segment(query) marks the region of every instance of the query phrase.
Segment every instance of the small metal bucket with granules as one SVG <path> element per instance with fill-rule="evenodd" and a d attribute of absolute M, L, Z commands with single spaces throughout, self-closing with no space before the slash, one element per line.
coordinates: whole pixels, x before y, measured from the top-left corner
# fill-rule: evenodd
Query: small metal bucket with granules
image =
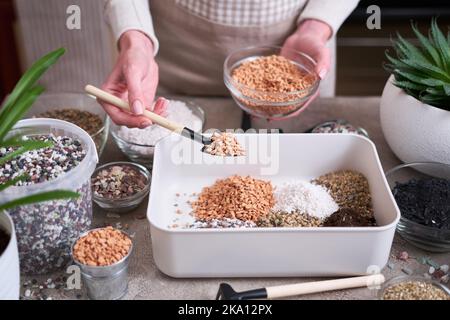
<path fill-rule="evenodd" d="M 74 262 L 80 267 L 82 279 L 87 292 L 88 297 L 93 300 L 117 300 L 123 297 L 126 293 L 128 289 L 128 269 L 129 261 L 133 248 L 133 244 L 131 244 L 129 251 L 122 259 L 110 265 L 104 266 L 92 266 L 79 262 L 74 256 Z M 88 234 L 88 233 L 99 229 L 94 229 L 80 236 L 80 239 Z M 131 239 L 125 232 L 121 231 L 122 233 L 126 235 Z M 78 239 L 74 244 L 75 245 L 77 243 Z M 73 255 L 73 251 L 73 245 L 72 250 Z"/>

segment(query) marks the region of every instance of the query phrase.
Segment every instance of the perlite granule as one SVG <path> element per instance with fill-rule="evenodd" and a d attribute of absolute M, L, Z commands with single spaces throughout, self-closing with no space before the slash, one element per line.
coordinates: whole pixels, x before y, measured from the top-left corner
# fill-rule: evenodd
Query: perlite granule
<path fill-rule="evenodd" d="M 250 221 L 243 221 L 238 219 L 234 219 L 224 218 L 223 219 L 201 220 L 197 220 L 188 226 L 187 228 L 197 229 L 210 228 L 252 228 L 257 226 L 254 222 Z"/>
<path fill-rule="evenodd" d="M 339 209 L 338 204 L 333 199 L 325 188 L 321 186 L 313 184 L 307 181 L 301 180 L 294 180 L 285 183 L 275 188 L 275 196 L 276 202 L 272 211 L 277 212 L 292 213 L 297 212 L 302 213 L 321 219 L 328 217 Z"/>
<path fill-rule="evenodd" d="M 245 155 L 245 151 L 239 143 L 236 138 L 232 133 L 228 132 L 218 133 L 220 132 L 214 132 L 211 138 L 212 143 L 205 147 L 205 152 L 212 155 L 221 156 L 241 156 Z"/>
<path fill-rule="evenodd" d="M 149 146 L 153 146 L 161 139 L 169 135 L 172 131 L 155 124 L 143 129 L 135 128 L 130 128 L 123 126 L 121 126 L 118 132 L 118 136 L 128 142 Z M 182 125 L 195 131 L 201 131 L 203 123 L 201 119 L 196 115 L 192 111 L 185 103 L 181 101 L 171 100 L 168 104 L 165 117 L 169 120 Z M 147 151 L 149 154 L 153 153 L 152 149 Z M 142 148 L 136 151 L 145 152 Z"/>

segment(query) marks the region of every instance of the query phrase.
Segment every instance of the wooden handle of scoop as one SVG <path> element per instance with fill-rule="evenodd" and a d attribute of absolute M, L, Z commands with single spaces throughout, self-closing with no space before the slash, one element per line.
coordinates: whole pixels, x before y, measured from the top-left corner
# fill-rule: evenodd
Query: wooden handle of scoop
<path fill-rule="evenodd" d="M 107 92 L 92 85 L 86 85 L 85 90 L 87 93 L 103 101 L 113 105 L 131 112 L 129 104 L 118 97 L 111 94 Z M 159 115 L 148 110 L 144 110 L 143 115 L 149 119 L 154 123 L 159 125 L 167 129 L 175 132 L 181 134 L 184 128 L 184 126 L 171 121 Z"/>
<path fill-rule="evenodd" d="M 294 284 L 270 287 L 266 287 L 267 298 L 277 298 L 322 292 L 345 289 L 379 285 L 381 284 L 386 280 L 382 274 L 372 275 L 338 279 Z"/>

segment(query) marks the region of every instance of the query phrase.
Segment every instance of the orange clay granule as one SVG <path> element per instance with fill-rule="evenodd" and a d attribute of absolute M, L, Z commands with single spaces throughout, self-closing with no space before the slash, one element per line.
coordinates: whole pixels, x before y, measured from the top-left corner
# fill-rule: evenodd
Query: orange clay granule
<path fill-rule="evenodd" d="M 73 255 L 74 259 L 83 264 L 91 266 L 106 266 L 111 265 L 121 260 L 128 254 L 132 244 L 131 240 L 127 235 L 120 231 L 111 227 L 106 227 L 89 232 L 86 236 L 80 238 L 73 247 Z"/>
<path fill-rule="evenodd" d="M 217 180 L 211 187 L 207 187 L 203 189 L 197 200 L 192 203 L 194 214 L 197 219 L 209 220 L 226 218 L 235 219 L 239 219 L 243 221 L 251 221 L 255 222 L 269 213 L 275 202 L 273 194 L 273 188 L 270 182 L 242 176 L 235 175 L 225 179 Z"/>
<path fill-rule="evenodd" d="M 288 93 L 303 90 L 311 86 L 315 80 L 315 76 L 305 74 L 299 67 L 289 60 L 284 57 L 277 55 L 273 55 L 269 56 L 261 57 L 254 60 L 242 63 L 240 66 L 233 70 L 232 77 L 235 81 L 252 89 L 268 93 Z"/>

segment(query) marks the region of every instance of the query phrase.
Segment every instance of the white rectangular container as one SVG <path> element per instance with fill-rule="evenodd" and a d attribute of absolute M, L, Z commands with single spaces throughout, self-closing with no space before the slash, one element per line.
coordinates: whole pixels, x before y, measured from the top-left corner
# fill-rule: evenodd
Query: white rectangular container
<path fill-rule="evenodd" d="M 215 157 L 201 153 L 200 146 L 185 139 L 167 138 L 158 143 L 156 148 L 150 197 L 147 215 L 151 225 L 151 234 L 154 260 L 159 269 L 171 277 L 263 277 L 360 275 L 381 270 L 388 260 L 395 230 L 400 214 L 388 186 L 374 144 L 368 139 L 356 135 L 334 134 L 285 134 L 279 135 L 243 134 L 236 137 L 250 151 L 258 151 L 257 155 L 251 152 L 246 158 L 228 158 L 225 164 L 223 158 Z M 202 188 L 213 184 L 215 180 L 235 174 L 248 175 L 277 183 L 294 178 L 310 179 L 332 171 L 343 169 L 357 170 L 365 175 L 369 182 L 376 220 L 379 226 L 373 227 L 263 228 L 231 229 L 186 229 L 170 227 L 177 216 L 176 209 L 189 210 L 189 206 L 174 207 L 175 193 L 199 193 Z"/>

